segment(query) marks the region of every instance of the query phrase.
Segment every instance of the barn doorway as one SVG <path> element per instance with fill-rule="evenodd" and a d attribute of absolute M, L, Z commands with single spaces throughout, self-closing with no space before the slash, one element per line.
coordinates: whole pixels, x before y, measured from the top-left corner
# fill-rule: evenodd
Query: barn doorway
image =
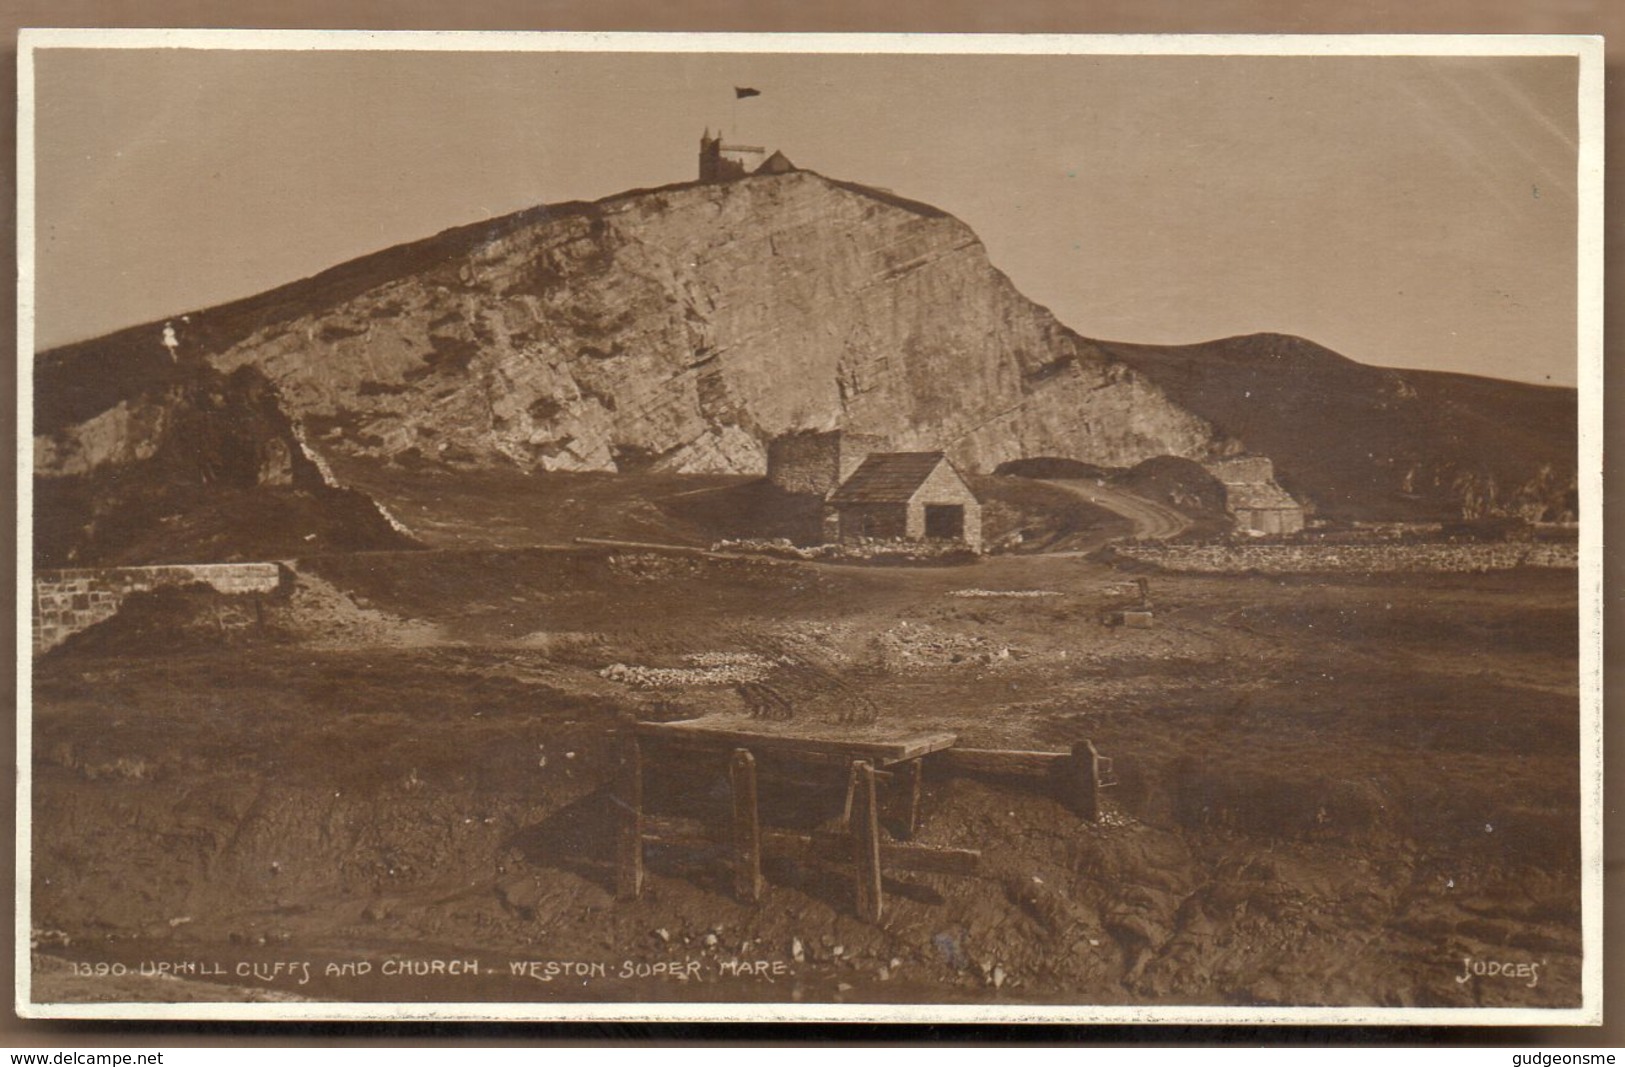
<path fill-rule="evenodd" d="M 928 539 L 953 540 L 963 540 L 965 524 L 964 506 L 956 504 L 926 504 L 925 509 L 925 534 Z"/>

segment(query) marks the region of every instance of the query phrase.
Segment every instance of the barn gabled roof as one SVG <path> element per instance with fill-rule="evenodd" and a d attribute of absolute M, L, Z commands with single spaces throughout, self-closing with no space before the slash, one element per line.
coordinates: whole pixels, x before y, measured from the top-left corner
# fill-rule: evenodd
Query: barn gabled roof
<path fill-rule="evenodd" d="M 940 464 L 946 461 L 945 453 L 938 451 L 871 453 L 843 484 L 830 497 L 831 503 L 907 503 Z"/>

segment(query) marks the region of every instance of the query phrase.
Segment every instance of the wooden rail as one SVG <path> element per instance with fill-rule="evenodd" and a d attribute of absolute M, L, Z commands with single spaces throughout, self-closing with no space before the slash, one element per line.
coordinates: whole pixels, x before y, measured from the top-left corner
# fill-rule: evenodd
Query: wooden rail
<path fill-rule="evenodd" d="M 1100 790 L 1116 785 L 1111 759 L 1100 755 L 1090 740 L 1076 742 L 1070 752 L 976 749 L 954 747 L 932 755 L 933 767 L 951 774 L 985 775 L 1001 777 L 1038 777 L 1053 785 L 1063 800 L 1083 817 L 1092 822 L 1098 821 L 1100 814 Z"/>
<path fill-rule="evenodd" d="M 865 760 L 877 766 L 888 766 L 951 748 L 957 742 L 957 735 L 946 732 L 927 732 L 899 738 L 881 740 L 817 737 L 767 733 L 743 728 L 737 717 L 714 716 L 666 723 L 642 722 L 635 727 L 639 735 L 665 743 L 700 747 L 713 750 L 739 746 L 760 753 L 787 754 L 814 759 Z"/>

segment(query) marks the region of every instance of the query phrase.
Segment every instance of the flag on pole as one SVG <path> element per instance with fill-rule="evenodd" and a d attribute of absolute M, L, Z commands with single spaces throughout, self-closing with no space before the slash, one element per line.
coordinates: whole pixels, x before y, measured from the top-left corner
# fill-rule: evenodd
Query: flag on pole
<path fill-rule="evenodd" d="M 760 91 L 754 88 L 736 86 L 734 90 L 736 94 L 736 99 L 742 99 L 761 95 Z"/>

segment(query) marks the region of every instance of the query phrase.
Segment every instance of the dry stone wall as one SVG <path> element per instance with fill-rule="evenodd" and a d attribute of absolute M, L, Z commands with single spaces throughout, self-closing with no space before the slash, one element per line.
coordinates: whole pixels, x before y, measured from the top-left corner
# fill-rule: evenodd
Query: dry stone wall
<path fill-rule="evenodd" d="M 1397 544 L 1375 545 L 1218 544 L 1206 545 L 1135 543 L 1117 546 L 1115 556 L 1154 565 L 1173 571 L 1220 573 L 1407 572 L 1479 572 L 1527 567 L 1575 569 L 1578 565 L 1577 546 L 1571 543 L 1532 543 Z"/>
<path fill-rule="evenodd" d="M 40 571 L 34 575 L 33 653 L 42 654 L 78 632 L 115 615 L 128 595 L 165 586 L 187 585 L 202 581 L 223 594 L 265 593 L 276 590 L 281 580 L 281 568 L 275 563 L 229 563 Z"/>

